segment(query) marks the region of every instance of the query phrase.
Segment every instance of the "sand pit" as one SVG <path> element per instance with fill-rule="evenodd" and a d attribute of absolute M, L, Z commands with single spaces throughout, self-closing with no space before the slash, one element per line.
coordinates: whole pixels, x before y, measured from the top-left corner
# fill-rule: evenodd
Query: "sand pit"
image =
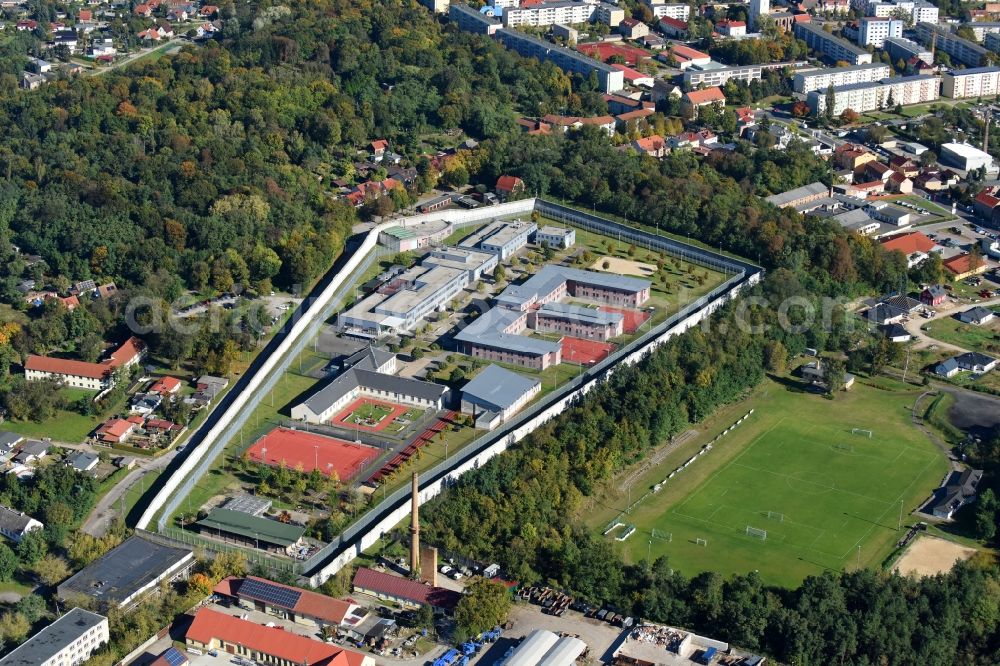
<path fill-rule="evenodd" d="M 977 551 L 973 548 L 967 547 L 936 537 L 920 536 L 913 542 L 896 564 L 895 570 L 904 575 L 928 576 L 949 571 L 957 561 L 969 559 Z"/>
<path fill-rule="evenodd" d="M 653 276 L 658 268 L 654 265 L 616 257 L 605 256 L 598 259 L 590 266 L 591 270 L 606 272 L 622 275 L 628 275 L 648 278 Z M 609 265 L 605 269 L 605 261 Z"/>

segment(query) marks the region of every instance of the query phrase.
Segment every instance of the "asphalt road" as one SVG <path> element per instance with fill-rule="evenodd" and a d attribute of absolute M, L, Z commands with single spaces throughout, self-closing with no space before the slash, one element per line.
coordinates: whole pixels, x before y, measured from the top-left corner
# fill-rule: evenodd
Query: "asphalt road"
<path fill-rule="evenodd" d="M 82 531 L 93 536 L 102 536 L 108 529 L 115 516 L 121 515 L 121 508 L 119 502 L 126 493 L 146 476 L 154 473 L 166 467 L 177 454 L 176 448 L 162 456 L 151 460 L 137 459 L 137 465 L 146 464 L 131 471 L 99 501 L 81 527 Z"/>

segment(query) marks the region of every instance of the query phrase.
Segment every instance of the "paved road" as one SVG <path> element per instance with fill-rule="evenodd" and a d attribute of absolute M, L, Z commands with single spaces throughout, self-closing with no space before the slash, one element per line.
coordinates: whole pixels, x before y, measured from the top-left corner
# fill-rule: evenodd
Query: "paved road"
<path fill-rule="evenodd" d="M 186 43 L 191 44 L 190 40 L 178 37 L 175 37 L 162 44 L 158 44 L 153 48 L 132 54 L 125 58 L 117 61 L 108 66 L 93 70 L 89 74 L 93 76 L 99 76 L 116 69 L 126 66 L 147 55 L 151 52 L 169 45 L 173 45 L 178 49 Z M 168 51 L 175 49 L 164 49 Z"/>
<path fill-rule="evenodd" d="M 967 352 L 971 350 L 959 346 L 938 340 L 928 335 L 923 327 L 930 322 L 953 316 L 958 312 L 970 307 L 970 304 L 951 301 L 952 305 L 946 308 L 940 306 L 935 310 L 936 314 L 929 318 L 924 318 L 918 315 L 903 324 L 907 331 L 919 338 L 914 345 L 914 349 L 927 348 L 933 346 L 939 349 L 961 353 Z M 977 305 L 987 307 L 1000 305 L 1000 297 L 980 301 Z"/>
<path fill-rule="evenodd" d="M 166 467 L 176 455 L 176 448 L 158 458 L 148 459 L 137 459 L 137 465 L 141 465 L 128 474 L 106 494 L 100 500 L 82 525 L 81 530 L 93 536 L 102 536 L 108 529 L 112 521 L 122 510 L 118 503 L 125 494 L 144 477 L 152 475 Z"/>

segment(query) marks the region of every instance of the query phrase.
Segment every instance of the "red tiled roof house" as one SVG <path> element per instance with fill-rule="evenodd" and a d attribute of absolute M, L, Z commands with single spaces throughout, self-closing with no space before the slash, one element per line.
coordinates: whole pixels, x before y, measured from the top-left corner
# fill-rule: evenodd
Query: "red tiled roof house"
<path fill-rule="evenodd" d="M 524 192 L 525 186 L 523 182 L 519 177 L 507 175 L 503 175 L 498 179 L 495 190 L 498 197 L 501 201 L 506 201 Z"/>
<path fill-rule="evenodd" d="M 119 368 L 128 368 L 140 362 L 145 353 L 145 345 L 139 338 L 131 337 L 111 354 L 109 358 L 99 363 L 34 355 L 30 355 L 25 362 L 25 378 L 29 381 L 38 381 L 50 379 L 67 386 L 99 391 L 109 388 L 114 384 L 114 371 Z"/>

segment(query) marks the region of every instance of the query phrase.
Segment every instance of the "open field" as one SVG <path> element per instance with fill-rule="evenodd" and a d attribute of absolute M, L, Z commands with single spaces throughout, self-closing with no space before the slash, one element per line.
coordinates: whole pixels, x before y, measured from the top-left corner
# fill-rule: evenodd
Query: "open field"
<path fill-rule="evenodd" d="M 929 336 L 946 343 L 952 344 L 970 350 L 991 353 L 993 347 L 1000 349 L 1000 318 L 980 326 L 962 323 L 953 317 L 949 316 L 932 321 L 924 326 Z"/>
<path fill-rule="evenodd" d="M 701 457 L 619 520 L 637 526 L 637 532 L 624 542 L 611 541 L 632 562 L 650 556 L 668 556 L 671 567 L 690 575 L 707 569 L 726 574 L 756 570 L 770 583 L 789 586 L 825 569 L 839 570 L 879 564 L 898 538 L 897 523 L 920 504 L 939 483 L 947 468 L 946 461 L 925 436 L 909 424 L 911 405 L 919 392 L 888 392 L 861 385 L 832 399 L 801 391 L 789 379 L 788 386 L 768 380 L 748 400 L 726 408 L 712 422 L 697 429 L 700 436 L 684 443 L 635 483 L 629 495 L 635 500 L 753 407 L 756 412 Z M 593 512 L 591 523 L 600 533 L 629 501 L 619 496 L 605 501 L 605 510 Z M 852 434 L 852 428 L 873 429 L 874 437 Z M 764 539 L 748 535 L 747 526 L 767 533 Z"/>
<path fill-rule="evenodd" d="M 655 265 L 612 256 L 598 258 L 588 269 L 600 272 L 605 272 L 622 275 L 636 276 L 646 278 L 650 278 L 656 273 L 657 269 Z"/>
<path fill-rule="evenodd" d="M 920 536 L 909 546 L 904 554 L 898 561 L 894 569 L 903 575 L 929 576 L 948 571 L 959 561 L 971 558 L 975 554 L 976 549 L 936 537 Z"/>

